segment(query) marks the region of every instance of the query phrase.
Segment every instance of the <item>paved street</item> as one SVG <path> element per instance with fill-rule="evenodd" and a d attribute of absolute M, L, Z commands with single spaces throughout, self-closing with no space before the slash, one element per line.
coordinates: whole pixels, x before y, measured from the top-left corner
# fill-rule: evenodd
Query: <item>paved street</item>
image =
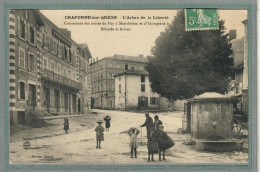
<path fill-rule="evenodd" d="M 11 135 L 10 142 L 10 159 L 11 163 L 55 163 L 60 164 L 64 163 L 68 164 L 85 163 L 120 163 L 124 164 L 135 163 L 205 163 L 248 163 L 248 153 L 244 152 L 229 152 L 223 153 L 201 152 L 194 150 L 192 146 L 183 144 L 183 142 L 189 140 L 191 134 L 177 134 L 178 129 L 181 128 L 182 112 L 171 112 L 159 113 L 159 117 L 164 124 L 165 130 L 168 134 L 175 142 L 175 146 L 168 150 L 166 154 L 166 161 L 158 162 L 158 154 L 155 155 L 155 162 L 147 162 L 146 129 L 142 127 L 142 133 L 138 137 L 140 143 L 138 149 L 138 159 L 130 159 L 129 137 L 126 131 L 131 127 L 138 127 L 145 122 L 145 113 L 139 113 L 116 111 L 94 110 L 98 114 L 91 114 L 84 116 L 69 118 L 70 126 L 69 134 L 65 134 L 63 130 L 63 119 L 55 119 L 48 121 L 51 125 L 47 127 L 37 128 L 28 128 L 17 132 Z M 101 145 L 102 149 L 96 149 L 96 138 L 94 128 L 97 124 L 94 122 L 99 119 L 103 119 L 106 114 L 111 115 L 111 127 L 109 132 L 104 131 L 105 140 Z M 31 142 L 31 149 L 24 149 L 23 147 L 24 137 Z M 152 118 L 155 115 L 151 113 Z"/>

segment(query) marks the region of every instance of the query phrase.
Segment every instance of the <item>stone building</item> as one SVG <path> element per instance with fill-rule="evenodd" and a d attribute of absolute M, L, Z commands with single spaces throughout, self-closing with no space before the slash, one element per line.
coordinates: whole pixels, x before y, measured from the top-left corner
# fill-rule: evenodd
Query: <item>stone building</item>
<path fill-rule="evenodd" d="M 10 106 L 10 120 L 11 124 L 27 124 L 32 117 L 41 116 L 45 114 L 52 115 L 87 113 L 90 109 L 90 92 L 82 94 L 85 90 L 89 90 L 89 82 L 84 80 L 90 80 L 87 74 L 88 68 L 88 61 L 91 56 L 82 56 L 79 45 L 71 39 L 70 31 L 59 28 L 42 14 L 37 10 L 11 10 L 9 17 L 9 56 L 10 64 L 9 68 L 10 72 Z M 80 106 L 84 103 L 86 105 Z"/>
<path fill-rule="evenodd" d="M 91 82 L 92 90 L 91 89 L 92 96 L 93 100 L 94 98 L 94 103 L 93 107 L 95 108 L 108 109 L 114 109 L 115 107 L 115 84 L 114 75 L 130 70 L 134 70 L 145 71 L 145 67 L 147 62 L 148 62 L 148 59 L 143 57 L 144 56 L 129 56 L 119 55 L 115 55 L 111 57 L 106 57 L 102 59 L 98 60 L 92 59 L 90 60 L 91 62 L 90 66 L 91 70 Z"/>
<path fill-rule="evenodd" d="M 235 110 L 238 111 L 242 111 L 245 113 L 249 112 L 248 111 L 248 35 L 247 24 L 248 20 L 244 20 L 242 23 L 244 24 L 244 37 L 237 39 L 235 39 L 231 41 L 233 52 L 234 53 L 230 56 L 234 58 L 233 74 L 232 79 L 232 80 L 230 84 L 230 89 L 228 94 L 235 96 L 239 99 L 238 103 L 234 105 Z"/>
<path fill-rule="evenodd" d="M 152 92 L 151 87 L 150 89 L 149 73 L 146 71 L 129 70 L 118 74 L 114 76 L 115 78 L 115 109 L 125 110 L 142 109 L 159 109 L 159 94 Z"/>

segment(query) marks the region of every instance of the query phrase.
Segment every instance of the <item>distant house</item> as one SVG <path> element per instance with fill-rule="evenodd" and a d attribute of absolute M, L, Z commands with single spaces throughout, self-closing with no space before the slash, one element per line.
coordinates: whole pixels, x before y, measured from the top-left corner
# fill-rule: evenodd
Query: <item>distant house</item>
<path fill-rule="evenodd" d="M 243 111 L 244 113 L 248 113 L 248 32 L 247 25 L 248 20 L 244 20 L 242 23 L 244 24 L 245 32 L 244 37 L 237 39 L 235 39 L 231 41 L 233 52 L 234 53 L 230 56 L 234 58 L 233 74 L 232 79 L 230 86 L 228 94 L 233 95 L 237 97 L 239 101 L 235 106 L 234 104 L 235 111 Z"/>
<path fill-rule="evenodd" d="M 114 75 L 120 73 L 131 70 L 136 71 L 145 71 L 145 68 L 148 61 L 148 59 L 142 56 L 143 55 L 137 56 L 115 55 L 114 56 L 102 58 L 103 59 L 90 59 L 91 77 L 91 95 L 94 101 L 93 107 L 95 108 L 106 109 L 114 109 L 115 107 L 115 86 Z"/>
<path fill-rule="evenodd" d="M 150 89 L 149 73 L 146 71 L 140 71 L 130 70 L 114 75 L 115 81 L 115 109 L 125 110 L 140 109 L 158 109 L 159 107 L 159 94 L 152 92 L 151 87 Z"/>
<path fill-rule="evenodd" d="M 244 37 L 237 39 L 231 41 L 233 52 L 234 53 L 230 56 L 234 58 L 234 65 L 232 69 L 233 71 L 232 79 L 231 84 L 231 88 L 230 93 L 234 95 L 238 96 L 242 94 L 243 77 L 244 61 Z"/>

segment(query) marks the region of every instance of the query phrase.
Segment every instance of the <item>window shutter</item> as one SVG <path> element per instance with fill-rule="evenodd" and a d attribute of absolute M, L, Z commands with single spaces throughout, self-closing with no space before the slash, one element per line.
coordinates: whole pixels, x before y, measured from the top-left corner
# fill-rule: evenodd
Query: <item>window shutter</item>
<path fill-rule="evenodd" d="M 27 59 L 27 69 L 29 72 L 30 64 L 30 59 L 29 52 L 26 53 Z"/>
<path fill-rule="evenodd" d="M 30 24 L 25 22 L 25 40 L 26 40 L 30 41 Z"/>
<path fill-rule="evenodd" d="M 18 15 L 18 29 L 17 33 L 20 38 L 21 35 L 21 30 L 20 21 L 20 17 Z"/>
<path fill-rule="evenodd" d="M 33 28 L 34 30 L 34 44 L 37 45 L 38 44 L 37 41 L 37 32 L 35 27 Z"/>

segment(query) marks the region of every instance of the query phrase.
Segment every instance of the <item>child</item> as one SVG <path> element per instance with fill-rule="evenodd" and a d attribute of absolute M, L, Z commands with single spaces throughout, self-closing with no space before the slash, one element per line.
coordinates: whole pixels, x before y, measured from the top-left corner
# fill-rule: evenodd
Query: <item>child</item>
<path fill-rule="evenodd" d="M 66 134 L 68 134 L 69 126 L 68 118 L 67 120 L 65 117 L 64 122 L 64 129 Z"/>
<path fill-rule="evenodd" d="M 106 123 L 106 131 L 109 131 L 110 126 L 110 122 L 111 118 L 108 114 L 104 119 Z"/>
<path fill-rule="evenodd" d="M 100 120 L 96 122 L 99 124 L 95 129 L 96 133 L 97 146 L 95 147 L 101 149 L 101 141 L 104 141 L 104 132 L 103 134 L 104 130 L 104 129 L 102 125 L 101 126 L 102 121 Z"/>
<path fill-rule="evenodd" d="M 128 132 L 128 133 L 130 137 L 130 143 L 129 143 L 131 150 L 131 158 L 133 158 L 133 150 L 135 154 L 135 158 L 137 158 L 137 149 L 138 145 L 137 140 L 137 136 L 140 132 L 137 128 L 133 128 L 133 127 L 129 129 Z"/>

